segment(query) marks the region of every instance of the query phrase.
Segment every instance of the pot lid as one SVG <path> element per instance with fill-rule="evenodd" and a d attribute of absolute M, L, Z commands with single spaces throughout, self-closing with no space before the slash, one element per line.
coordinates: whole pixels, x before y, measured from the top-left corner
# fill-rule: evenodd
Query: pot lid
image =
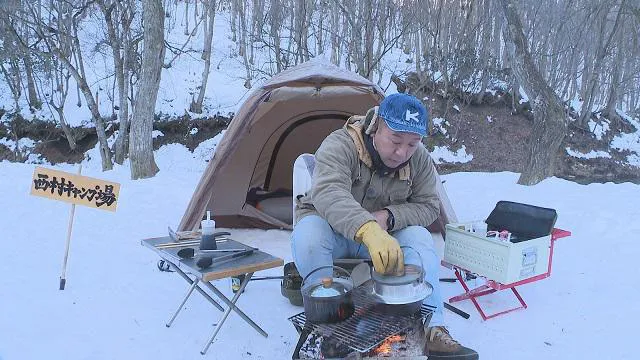
<path fill-rule="evenodd" d="M 413 293 L 406 296 L 383 295 L 376 293 L 375 289 L 373 289 L 373 293 L 376 298 L 378 302 L 391 305 L 401 305 L 408 304 L 419 301 L 423 301 L 427 297 L 432 294 L 433 288 L 431 284 L 427 282 L 422 282 L 414 289 L 412 289 Z"/>
<path fill-rule="evenodd" d="M 405 271 L 404 275 L 399 276 L 395 275 L 386 275 L 380 274 L 374 271 L 372 275 L 372 278 L 375 282 L 386 285 L 402 285 L 411 283 L 419 280 L 419 278 L 422 273 L 422 269 L 417 265 L 409 264 L 405 264 Z"/>
<path fill-rule="evenodd" d="M 310 289 L 309 294 L 311 297 L 322 298 L 332 297 L 342 295 L 349 291 L 344 285 L 337 281 L 331 278 L 323 278 L 320 284 L 317 284 Z"/>

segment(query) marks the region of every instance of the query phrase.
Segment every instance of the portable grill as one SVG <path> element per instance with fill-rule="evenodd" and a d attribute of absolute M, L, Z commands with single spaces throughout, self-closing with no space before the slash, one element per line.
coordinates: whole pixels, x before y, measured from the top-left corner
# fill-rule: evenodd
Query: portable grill
<path fill-rule="evenodd" d="M 293 355 L 293 359 L 298 359 L 301 347 L 312 333 L 332 340 L 360 353 L 365 353 L 379 345 L 389 337 L 408 330 L 420 319 L 423 326 L 429 322 L 435 308 L 423 304 L 419 313 L 412 315 L 397 315 L 381 311 L 372 294 L 372 284 L 370 280 L 354 289 L 352 294 L 355 308 L 354 314 L 346 320 L 338 323 L 317 323 L 307 320 L 304 311 L 289 318 L 300 335 L 299 340 Z"/>

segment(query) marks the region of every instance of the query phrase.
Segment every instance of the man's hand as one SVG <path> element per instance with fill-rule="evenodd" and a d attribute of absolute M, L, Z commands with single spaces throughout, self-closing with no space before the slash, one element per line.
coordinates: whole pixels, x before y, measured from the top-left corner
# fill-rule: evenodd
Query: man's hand
<path fill-rule="evenodd" d="M 371 256 L 375 271 L 382 274 L 400 274 L 404 273 L 404 263 L 403 254 L 396 239 L 387 233 L 377 222 L 369 221 L 360 227 L 356 234 L 356 240 L 364 243 L 367 247 Z"/>
<path fill-rule="evenodd" d="M 376 221 L 381 228 L 386 231 L 388 230 L 387 222 L 388 218 L 388 211 L 384 209 L 373 212 L 372 214 L 376 220 Z"/>

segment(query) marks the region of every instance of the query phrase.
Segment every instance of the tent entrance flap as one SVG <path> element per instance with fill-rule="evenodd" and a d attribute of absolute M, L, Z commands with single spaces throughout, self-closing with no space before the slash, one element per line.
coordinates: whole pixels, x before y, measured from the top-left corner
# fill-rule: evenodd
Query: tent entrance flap
<path fill-rule="evenodd" d="M 289 226 L 293 223 L 292 202 L 292 191 L 293 163 L 298 156 L 303 153 L 314 153 L 327 135 L 343 126 L 349 116 L 348 114 L 331 113 L 313 115 L 294 120 L 290 124 L 275 131 L 266 142 L 257 161 L 250 187 L 247 191 L 246 205 L 252 205 L 252 213 L 261 212 Z"/>
<path fill-rule="evenodd" d="M 289 126 L 277 140 L 272 151 L 263 187 L 266 190 L 287 189 L 292 190 L 292 183 L 293 163 L 298 156 L 303 153 L 314 153 L 326 136 L 344 125 L 349 116 L 344 114 L 323 114 L 319 115 L 309 116 L 299 120 Z"/>

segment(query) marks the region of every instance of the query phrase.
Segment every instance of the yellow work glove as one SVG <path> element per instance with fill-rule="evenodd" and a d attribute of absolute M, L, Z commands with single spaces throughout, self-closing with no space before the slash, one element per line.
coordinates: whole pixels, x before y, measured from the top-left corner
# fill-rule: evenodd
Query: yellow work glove
<path fill-rule="evenodd" d="M 360 227 L 356 233 L 355 240 L 364 243 L 367 247 L 371 256 L 375 271 L 381 274 L 404 274 L 404 263 L 403 254 L 397 240 L 380 227 L 376 221 L 369 221 Z"/>

